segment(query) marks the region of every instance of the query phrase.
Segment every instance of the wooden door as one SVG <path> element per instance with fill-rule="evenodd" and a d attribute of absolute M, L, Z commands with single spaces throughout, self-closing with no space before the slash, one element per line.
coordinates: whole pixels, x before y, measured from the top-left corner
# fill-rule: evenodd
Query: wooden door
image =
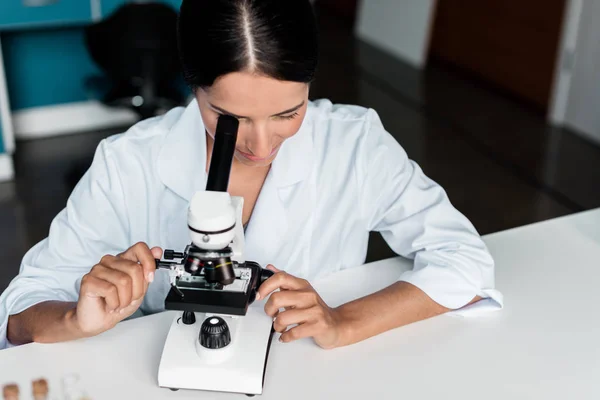
<path fill-rule="evenodd" d="M 430 48 L 431 59 L 449 63 L 463 70 L 515 95 L 528 102 L 545 110 L 548 106 L 551 91 L 563 16 L 565 8 L 565 0 L 440 0 L 437 8 Z"/>

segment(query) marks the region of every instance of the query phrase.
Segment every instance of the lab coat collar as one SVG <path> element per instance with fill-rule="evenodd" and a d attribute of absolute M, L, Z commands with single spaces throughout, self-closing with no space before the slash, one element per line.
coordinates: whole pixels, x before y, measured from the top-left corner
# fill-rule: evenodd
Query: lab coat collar
<path fill-rule="evenodd" d="M 284 255 L 290 253 L 288 248 L 296 238 L 289 241 L 290 223 L 295 223 L 298 218 L 289 214 L 291 197 L 289 192 L 294 186 L 308 179 L 311 172 L 314 154 L 311 125 L 312 127 L 311 114 L 307 113 L 300 130 L 292 137 L 286 140 L 282 145 L 278 155 L 275 159 L 264 183 L 256 203 L 245 234 L 246 241 L 245 252 L 246 259 L 257 262 L 264 267 L 271 263 L 285 271 L 288 260 Z"/>
<path fill-rule="evenodd" d="M 281 188 L 295 184 L 307 179 L 312 169 L 314 153 L 312 135 L 312 112 L 309 104 L 309 109 L 299 130 L 295 135 L 285 141 L 282 145 L 277 156 L 272 164 L 271 172 L 276 183 L 277 187 Z"/>
<path fill-rule="evenodd" d="M 163 184 L 185 200 L 189 202 L 197 190 L 205 190 L 207 175 L 205 168 L 206 164 L 206 136 L 204 126 L 201 120 L 200 112 L 196 100 L 193 100 L 186 108 L 167 134 L 158 156 L 157 167 L 158 173 Z"/>
<path fill-rule="evenodd" d="M 206 166 L 206 135 L 197 102 L 194 98 L 186 108 L 183 113 L 167 134 L 165 140 L 158 157 L 157 167 L 160 179 L 167 187 L 189 202 L 196 191 L 205 189 L 207 177 Z M 273 162 L 270 173 L 274 186 L 278 188 L 286 187 L 301 182 L 309 176 L 313 162 L 312 119 L 312 109 L 311 104 L 299 131 L 292 137 L 286 140 L 282 145 L 277 156 Z"/>

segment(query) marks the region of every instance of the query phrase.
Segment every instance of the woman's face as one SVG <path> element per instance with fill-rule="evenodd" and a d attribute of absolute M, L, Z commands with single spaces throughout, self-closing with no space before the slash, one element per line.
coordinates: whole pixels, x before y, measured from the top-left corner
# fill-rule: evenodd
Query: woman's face
<path fill-rule="evenodd" d="M 204 124 L 209 135 L 214 139 L 218 116 L 225 114 L 232 115 L 240 120 L 235 158 L 246 166 L 259 167 L 268 166 L 274 159 L 283 142 L 298 132 L 306 113 L 308 102 L 309 85 L 304 83 L 281 81 L 271 78 L 244 72 L 236 72 L 221 77 L 208 89 L 197 89 L 196 96 Z"/>

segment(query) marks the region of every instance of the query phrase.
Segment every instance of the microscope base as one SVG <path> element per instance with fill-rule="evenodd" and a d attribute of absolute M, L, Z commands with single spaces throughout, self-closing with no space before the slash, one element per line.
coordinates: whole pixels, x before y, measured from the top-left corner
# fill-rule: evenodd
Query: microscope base
<path fill-rule="evenodd" d="M 251 395 L 262 394 L 266 365 L 272 337 L 272 319 L 264 313 L 262 307 L 249 307 L 246 315 L 242 317 L 218 315 L 228 324 L 231 336 L 231 343 L 222 349 L 213 350 L 202 347 L 199 343 L 200 328 L 203 322 L 216 314 L 195 313 L 196 322 L 186 326 L 182 321 L 182 312 L 177 312 L 167 337 L 160 363 L 158 375 L 158 383 L 160 387 L 175 389 L 185 389 L 241 393 Z"/>

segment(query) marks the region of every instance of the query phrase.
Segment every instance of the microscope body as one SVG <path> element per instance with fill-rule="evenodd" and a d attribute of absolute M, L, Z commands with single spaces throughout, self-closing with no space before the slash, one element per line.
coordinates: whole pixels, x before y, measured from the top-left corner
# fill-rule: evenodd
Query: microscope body
<path fill-rule="evenodd" d="M 188 225 L 192 242 L 181 254 L 166 250 L 166 259 L 180 258 L 178 263 L 162 263 L 163 268 L 168 267 L 173 271 L 171 275 L 171 288 L 165 301 L 165 309 L 192 312 L 203 312 L 242 316 L 246 314 L 248 306 L 254 301 L 257 289 L 272 273 L 255 262 L 245 260 L 243 252 L 244 248 L 244 234 L 242 220 L 243 198 L 232 196 L 225 192 L 202 191 L 195 194 L 191 202 L 188 215 Z"/>
<path fill-rule="evenodd" d="M 158 375 L 158 386 L 174 389 L 191 389 L 242 393 L 250 395 L 261 394 L 270 344 L 274 332 L 272 320 L 259 305 L 250 307 L 255 300 L 258 287 L 274 273 L 262 268 L 259 264 L 244 259 L 243 198 L 232 196 L 226 192 L 237 132 L 237 120 L 223 115 L 218 122 L 206 190 L 197 192 L 191 200 L 188 211 L 188 226 L 191 242 L 183 252 L 164 250 L 164 260 L 156 260 L 158 267 L 170 270 L 171 288 L 165 300 L 165 309 L 176 311 L 165 344 L 161 358 Z"/>
<path fill-rule="evenodd" d="M 188 221 L 192 243 L 181 253 L 166 251 L 167 258 L 180 259 L 176 262 L 157 261 L 161 267 L 170 269 L 172 286 L 165 300 L 165 309 L 176 311 L 163 351 L 159 368 L 158 380 L 159 386 L 174 389 L 192 389 L 242 393 L 250 395 L 261 394 L 267 359 L 273 333 L 272 320 L 260 306 L 249 307 L 255 301 L 257 288 L 274 273 L 254 262 L 245 260 L 243 256 L 243 229 L 238 229 L 242 224 L 243 198 L 230 197 L 226 193 L 204 191 L 196 193 L 191 203 Z M 215 224 L 209 231 L 207 224 L 195 218 L 211 209 L 221 225 Z M 221 202 L 217 207 L 209 207 L 209 199 Z M 236 216 L 234 225 L 226 214 L 234 212 Z"/>

